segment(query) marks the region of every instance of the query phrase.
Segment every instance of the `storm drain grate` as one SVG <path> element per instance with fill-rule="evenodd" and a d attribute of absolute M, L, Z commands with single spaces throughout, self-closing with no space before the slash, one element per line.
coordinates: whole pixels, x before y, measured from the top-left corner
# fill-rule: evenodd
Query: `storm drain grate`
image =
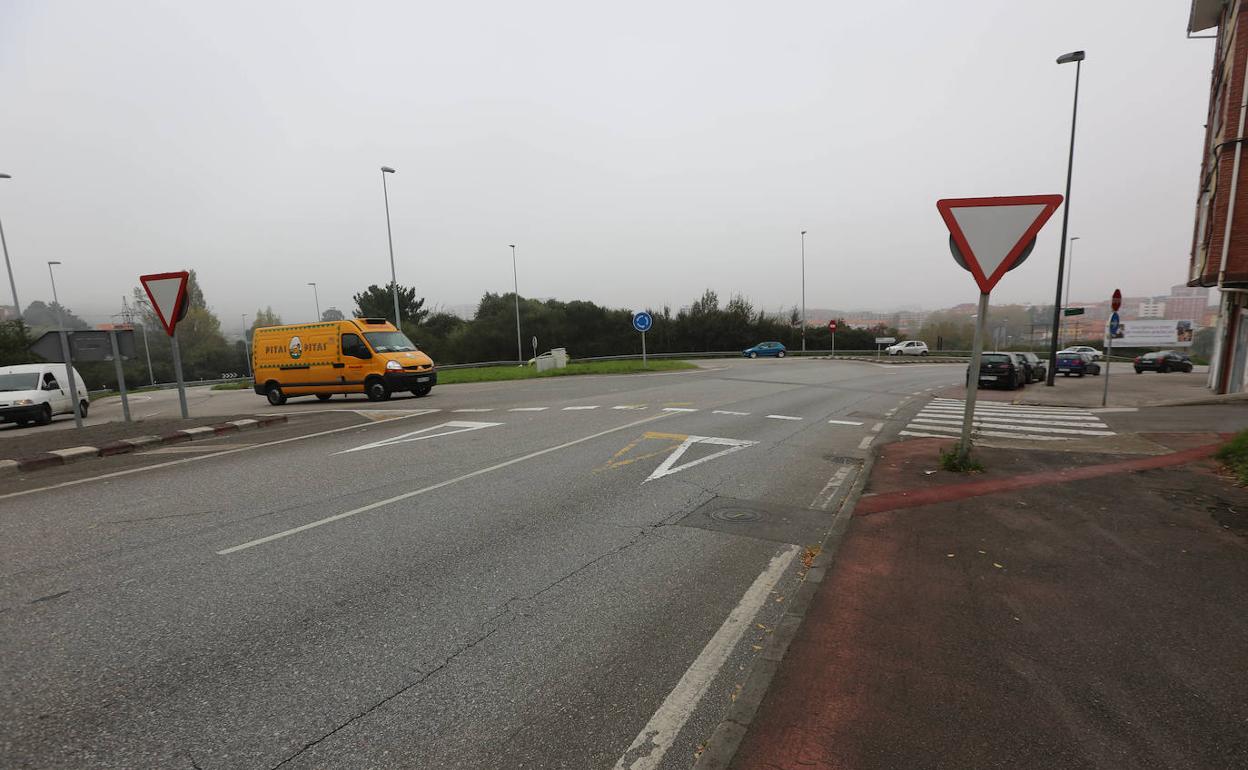
<path fill-rule="evenodd" d="M 734 523 L 753 522 L 761 519 L 761 514 L 755 511 L 740 509 L 717 509 L 710 512 L 709 517 L 720 521 Z"/>

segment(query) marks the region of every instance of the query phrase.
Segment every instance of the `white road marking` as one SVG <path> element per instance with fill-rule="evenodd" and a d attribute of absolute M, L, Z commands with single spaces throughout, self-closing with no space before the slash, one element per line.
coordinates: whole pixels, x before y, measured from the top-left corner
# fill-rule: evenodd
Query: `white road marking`
<path fill-rule="evenodd" d="M 865 436 L 860 442 L 857 448 L 864 450 L 868 448 L 876 436 Z"/>
<path fill-rule="evenodd" d="M 697 412 L 698 410 L 694 408 L 674 407 L 665 407 L 661 410 L 665 412 L 678 413 L 686 413 Z"/>
<path fill-rule="evenodd" d="M 611 408 L 617 410 L 645 410 L 647 407 L 647 405 L 618 405 Z"/>
<path fill-rule="evenodd" d="M 918 432 L 906 430 L 901 430 L 898 435 L 904 436 L 919 437 L 942 438 L 955 438 L 952 436 L 940 434 Z"/>
<path fill-rule="evenodd" d="M 848 476 L 853 466 L 846 465 L 838 469 L 829 480 L 817 496 L 811 507 L 815 507 L 821 510 L 827 510 L 840 487 Z"/>
<path fill-rule="evenodd" d="M 1072 436 L 1059 436 L 1004 432 L 1002 431 L 976 429 L 973 432 L 976 437 L 994 437 L 1043 441 L 1056 441 L 1069 440 Z M 907 427 L 914 427 L 926 431 L 939 431 L 954 434 L 961 434 L 961 424 L 956 425 L 928 424 L 913 424 Z"/>
<path fill-rule="evenodd" d="M 1090 410 L 1071 407 L 1057 407 L 1021 405 L 1004 402 L 984 400 L 977 400 L 977 410 L 981 404 L 986 408 L 996 408 L 1013 411 L 1047 412 L 1065 414 L 1090 414 Z M 960 408 L 965 405 L 963 400 L 933 398 L 930 403 L 939 406 L 954 406 Z"/>
<path fill-rule="evenodd" d="M 799 421 L 805 418 L 794 416 L 779 415 L 773 414 L 768 414 L 765 418 L 778 420 Z"/>
<path fill-rule="evenodd" d="M 464 474 L 420 489 L 414 490 L 280 532 L 217 551 L 217 555 L 227 555 L 280 539 L 343 519 L 380 508 L 514 465 L 620 431 L 629 429 L 667 417 L 664 413 L 602 431 L 540 450 Z"/>
<path fill-rule="evenodd" d="M 231 454 L 276 446 L 296 441 L 353 430 L 359 430 L 388 423 L 377 423 L 373 422 L 346 426 L 238 448 L 220 451 L 213 454 L 191 457 L 135 468 L 112 472 L 91 477 L 64 482 L 47 486 L 0 495 L 0 500 L 8 499 L 103 480 L 205 460 Z M 419 414 L 399 416 L 396 420 L 420 416 Z"/>
<path fill-rule="evenodd" d="M 1027 417 L 1002 416 L 988 412 L 982 413 L 976 408 L 974 418 L 988 422 L 1062 427 L 1099 428 L 1107 427 L 1103 423 L 1094 418 L 1090 421 L 1077 420 L 1039 419 Z M 943 411 L 922 410 L 917 416 L 925 418 L 962 420 L 963 415 L 962 411 L 952 413 Z"/>
<path fill-rule="evenodd" d="M 889 410 L 884 413 L 885 417 L 891 417 L 898 410 L 895 408 Z"/>
<path fill-rule="evenodd" d="M 479 430 L 502 425 L 504 423 L 488 422 L 451 421 L 437 426 L 431 426 L 398 436 L 381 440 L 338 452 L 332 454 L 336 455 L 395 445 Z"/>
<path fill-rule="evenodd" d="M 1034 425 L 1017 425 L 999 422 L 986 422 L 976 418 L 972 422 L 973 427 L 982 427 L 1000 431 L 1004 430 L 1025 431 L 1035 434 L 1063 434 L 1069 436 L 1114 436 L 1116 432 L 1105 430 L 1090 430 L 1070 428 L 1043 427 Z M 917 417 L 911 422 L 912 426 L 926 429 L 934 425 L 944 425 L 961 426 L 963 420 L 937 419 L 922 417 Z"/>
<path fill-rule="evenodd" d="M 706 462 L 728 455 L 757 444 L 757 441 L 753 441 L 713 437 L 693 436 L 687 436 L 681 445 L 671 452 L 657 468 L 642 483 L 678 473 Z M 727 448 L 676 467 L 674 462 L 696 443 L 728 447 Z"/>
<path fill-rule="evenodd" d="M 884 426 L 885 422 L 878 422 L 871 427 L 871 432 L 876 433 L 880 432 Z"/>
<path fill-rule="evenodd" d="M 751 413 L 746 412 L 723 410 L 713 410 L 712 414 L 722 415 L 737 416 L 747 416 Z"/>
<path fill-rule="evenodd" d="M 562 411 L 573 411 L 594 410 L 600 407 L 596 405 L 591 405 L 589 406 L 574 406 L 564 407 Z"/>
<path fill-rule="evenodd" d="M 828 420 L 829 424 L 859 426 L 863 425 L 863 422 L 859 421 L 841 420 Z"/>
<path fill-rule="evenodd" d="M 463 408 L 459 409 L 450 410 L 454 413 L 484 413 L 494 411 L 492 408 Z"/>
<path fill-rule="evenodd" d="M 543 407 L 524 407 L 512 408 L 507 411 L 511 412 L 538 412 L 545 411 L 549 409 L 549 407 L 541 406 Z"/>
<path fill-rule="evenodd" d="M 732 651 L 740 641 L 781 578 L 792 563 L 799 550 L 798 546 L 789 546 L 785 551 L 772 558 L 768 566 L 756 579 L 724 622 L 704 647 L 660 707 L 615 764 L 615 770 L 652 770 L 660 766 L 667 751 L 696 708 Z"/>
<path fill-rule="evenodd" d="M 1127 413 L 1139 411 L 1137 407 L 1104 407 L 1091 409 L 1092 413 Z"/>
<path fill-rule="evenodd" d="M 1100 418 L 1093 414 L 1073 410 L 1068 413 L 1042 411 L 1035 411 L 1020 409 L 1008 409 L 990 406 L 982 406 L 977 403 L 975 409 L 976 413 L 989 413 L 1003 415 L 1046 419 L 1087 420 L 1096 421 Z M 949 406 L 928 404 L 922 408 L 926 411 L 934 411 L 961 414 L 964 410 L 963 406 Z"/>

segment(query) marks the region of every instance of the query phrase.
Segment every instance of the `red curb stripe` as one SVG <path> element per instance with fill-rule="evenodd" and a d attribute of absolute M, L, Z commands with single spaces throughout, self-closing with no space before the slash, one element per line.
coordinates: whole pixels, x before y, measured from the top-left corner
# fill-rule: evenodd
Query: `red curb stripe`
<path fill-rule="evenodd" d="M 61 456 L 48 453 L 42 453 L 31 457 L 17 459 L 19 471 L 28 471 L 63 465 L 65 460 Z"/>
<path fill-rule="evenodd" d="M 160 435 L 160 443 L 164 444 L 173 443 L 178 443 L 191 440 L 191 436 L 180 431 Z"/>
<path fill-rule="evenodd" d="M 933 488 L 896 492 L 861 498 L 853 513 L 857 517 L 888 511 L 934 504 L 1054 483 L 1059 483 L 1100 477 L 1108 475 L 1180 465 L 1211 456 L 1221 444 L 1211 444 L 1169 454 L 1124 461 L 1003 478 L 956 484 Z"/>
<path fill-rule="evenodd" d="M 120 440 L 108 443 L 99 448 L 99 455 L 103 457 L 135 452 L 136 446 L 125 441 Z"/>
<path fill-rule="evenodd" d="M 238 426 L 227 423 L 213 425 L 214 434 L 219 435 L 235 432 L 239 430 Z"/>

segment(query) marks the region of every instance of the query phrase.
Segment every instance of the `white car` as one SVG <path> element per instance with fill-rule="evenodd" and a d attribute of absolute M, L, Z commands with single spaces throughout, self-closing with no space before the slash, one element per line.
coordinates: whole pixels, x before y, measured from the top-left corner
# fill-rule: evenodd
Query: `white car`
<path fill-rule="evenodd" d="M 904 355 L 916 355 L 925 356 L 929 354 L 929 350 L 926 342 L 915 340 L 908 340 L 890 346 L 885 349 L 886 353 L 891 356 Z"/>
<path fill-rule="evenodd" d="M 1091 355 L 1094 360 L 1102 360 L 1104 357 L 1103 352 L 1089 346 L 1072 346 L 1065 349 L 1057 351 L 1059 355 L 1063 353 L 1085 353 Z"/>
<path fill-rule="evenodd" d="M 41 425 L 49 424 L 55 414 L 73 414 L 72 403 L 66 378 L 66 368 L 64 364 L 24 364 L 0 367 L 0 422 L 13 422 L 23 427 L 32 422 Z M 86 418 L 89 405 L 86 386 L 76 368 L 73 373 L 80 403 L 80 414 Z"/>

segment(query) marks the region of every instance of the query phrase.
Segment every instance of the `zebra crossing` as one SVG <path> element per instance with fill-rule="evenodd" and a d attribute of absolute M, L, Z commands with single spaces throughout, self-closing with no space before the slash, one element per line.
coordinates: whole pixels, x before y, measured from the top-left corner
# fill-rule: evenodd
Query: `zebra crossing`
<path fill-rule="evenodd" d="M 972 430 L 976 436 L 1041 441 L 1055 441 L 1112 436 L 1116 435 L 1097 415 L 1085 408 L 1023 406 L 999 402 L 977 400 Z M 899 434 L 903 436 L 941 438 L 960 436 L 965 405 L 963 400 L 938 398 L 927 403 Z"/>

